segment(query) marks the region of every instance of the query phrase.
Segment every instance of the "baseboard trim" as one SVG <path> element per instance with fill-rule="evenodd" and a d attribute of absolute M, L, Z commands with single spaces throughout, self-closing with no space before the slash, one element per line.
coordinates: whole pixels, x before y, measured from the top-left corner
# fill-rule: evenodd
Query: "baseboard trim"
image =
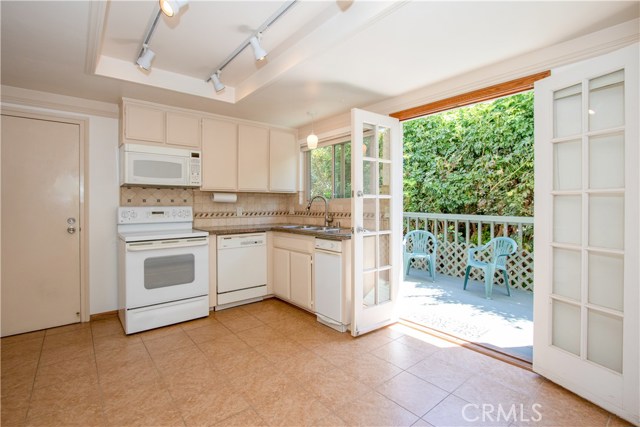
<path fill-rule="evenodd" d="M 118 313 L 117 309 L 112 311 L 109 311 L 90 315 L 90 321 L 94 321 L 103 320 L 115 317 L 117 317 Z"/>

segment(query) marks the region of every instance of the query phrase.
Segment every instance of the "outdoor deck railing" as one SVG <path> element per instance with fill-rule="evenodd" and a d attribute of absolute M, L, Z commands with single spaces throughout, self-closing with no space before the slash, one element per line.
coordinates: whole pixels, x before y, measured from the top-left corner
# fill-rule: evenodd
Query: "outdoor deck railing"
<path fill-rule="evenodd" d="M 507 264 L 510 283 L 513 287 L 533 291 L 533 217 L 525 217 L 466 215 L 404 212 L 404 233 L 418 229 L 431 231 L 438 238 L 438 251 L 436 263 L 436 273 L 459 277 L 464 277 L 467 258 L 467 248 L 483 245 L 494 237 L 504 236 L 513 238 L 518 244 L 518 249 L 517 253 L 509 257 Z M 470 278 L 476 280 L 484 280 L 481 271 L 472 268 Z M 414 261 L 415 267 L 426 268 L 420 261 Z M 496 275 L 495 282 L 503 284 L 502 276 Z"/>

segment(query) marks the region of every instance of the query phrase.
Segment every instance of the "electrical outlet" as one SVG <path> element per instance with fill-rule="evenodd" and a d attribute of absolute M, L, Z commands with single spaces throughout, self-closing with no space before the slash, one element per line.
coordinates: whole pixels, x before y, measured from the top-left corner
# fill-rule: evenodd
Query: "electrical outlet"
<path fill-rule="evenodd" d="M 236 207 L 236 216 L 241 217 L 239 216 L 243 216 L 243 208 L 241 207 Z"/>

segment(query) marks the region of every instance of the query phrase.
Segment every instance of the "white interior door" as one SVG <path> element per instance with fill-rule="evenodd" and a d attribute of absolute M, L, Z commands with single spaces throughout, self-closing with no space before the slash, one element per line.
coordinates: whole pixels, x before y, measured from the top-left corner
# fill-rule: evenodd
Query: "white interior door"
<path fill-rule="evenodd" d="M 533 366 L 535 371 L 597 404 L 635 423 L 639 423 L 639 320 L 640 296 L 638 288 L 639 193 L 638 74 L 638 44 L 619 51 L 553 71 L 551 77 L 535 83 L 535 246 L 534 337 Z"/>
<path fill-rule="evenodd" d="M 2 319 L 2 336 L 20 333 L 72 323 L 80 321 L 80 176 L 80 128 L 78 124 L 2 115 L 1 155 L 2 159 L 2 260 L 1 265 Z"/>
<path fill-rule="evenodd" d="M 353 108 L 351 117 L 352 135 L 352 224 L 353 228 L 352 247 L 353 316 L 351 327 L 352 335 L 356 336 L 395 322 L 395 304 L 402 277 L 402 127 L 397 119 Z"/>

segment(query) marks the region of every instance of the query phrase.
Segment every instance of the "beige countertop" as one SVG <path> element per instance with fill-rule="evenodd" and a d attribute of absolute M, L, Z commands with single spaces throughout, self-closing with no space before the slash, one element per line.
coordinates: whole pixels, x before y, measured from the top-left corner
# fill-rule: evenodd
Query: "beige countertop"
<path fill-rule="evenodd" d="M 318 226 L 283 224 L 261 224 L 259 225 L 233 225 L 227 226 L 199 227 L 195 229 L 208 232 L 211 235 L 222 235 L 237 234 L 261 232 L 272 231 L 311 236 L 331 240 L 344 240 L 351 239 L 351 229 L 345 228 L 329 227 L 330 231 L 324 230 L 323 227 Z"/>

